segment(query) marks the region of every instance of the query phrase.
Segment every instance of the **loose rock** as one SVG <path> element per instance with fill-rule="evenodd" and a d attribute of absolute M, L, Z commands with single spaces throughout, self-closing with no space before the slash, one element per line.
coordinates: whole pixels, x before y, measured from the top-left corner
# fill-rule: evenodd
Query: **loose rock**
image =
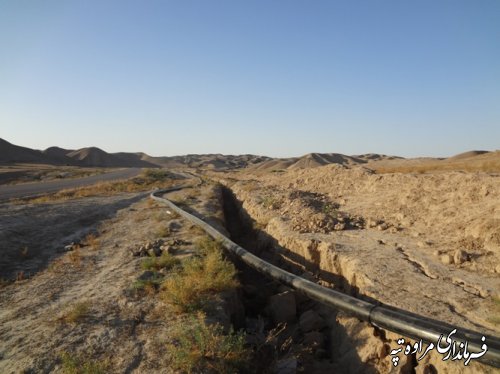
<path fill-rule="evenodd" d="M 468 261 L 469 258 L 467 252 L 466 253 L 463 249 L 459 249 L 455 251 L 454 256 L 454 263 L 457 264 L 462 264 L 467 261 Z"/>
<path fill-rule="evenodd" d="M 300 327 L 303 332 L 308 332 L 314 330 L 319 330 L 325 327 L 325 323 L 324 319 L 320 316 L 313 310 L 309 310 L 305 312 L 300 316 L 299 323 Z"/>

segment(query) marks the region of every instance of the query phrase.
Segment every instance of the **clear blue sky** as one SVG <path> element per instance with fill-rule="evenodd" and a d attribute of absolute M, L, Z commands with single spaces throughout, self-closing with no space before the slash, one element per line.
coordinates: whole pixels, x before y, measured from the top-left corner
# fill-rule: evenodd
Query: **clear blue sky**
<path fill-rule="evenodd" d="M 0 137 L 14 143 L 40 149 L 55 145 L 73 149 L 93 145 L 109 151 L 143 151 L 156 156 L 192 153 L 250 153 L 274 156 L 289 156 L 315 152 L 339 152 L 349 154 L 374 152 L 407 156 L 445 156 L 473 149 L 500 149 L 500 0 L 360 1 L 206 1 L 140 1 L 0 0 Z"/>

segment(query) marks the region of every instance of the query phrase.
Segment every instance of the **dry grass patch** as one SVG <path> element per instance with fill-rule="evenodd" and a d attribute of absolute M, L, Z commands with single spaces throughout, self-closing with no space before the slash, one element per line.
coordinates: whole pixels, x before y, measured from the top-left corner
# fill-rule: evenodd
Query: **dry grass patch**
<path fill-rule="evenodd" d="M 500 173 L 500 160 L 491 160 L 483 161 L 479 160 L 461 161 L 448 161 L 444 160 L 442 161 L 430 162 L 417 165 L 408 165 L 384 166 L 378 167 L 374 165 L 373 168 L 378 174 L 391 173 L 416 173 L 420 174 L 436 172 L 462 171 L 467 172 L 475 172 L 496 173 Z"/>
<path fill-rule="evenodd" d="M 171 232 L 171 229 L 167 226 L 162 226 L 158 228 L 155 233 L 157 237 L 164 238 L 170 236 Z"/>
<path fill-rule="evenodd" d="M 92 233 L 90 233 L 83 239 L 82 244 L 89 247 L 93 250 L 96 250 L 100 248 L 100 241 L 96 234 Z"/>
<path fill-rule="evenodd" d="M 143 260 L 141 264 L 142 269 L 147 270 L 153 270 L 157 271 L 161 269 L 165 269 L 168 270 L 179 264 L 181 262 L 176 258 L 167 252 L 163 252 L 160 257 L 148 257 Z"/>
<path fill-rule="evenodd" d="M 233 264 L 224 259 L 221 253 L 217 249 L 219 245 L 208 242 L 204 242 L 205 249 L 199 249 L 203 256 L 193 258 L 186 260 L 181 268 L 163 283 L 161 293 L 162 298 L 171 304 L 179 311 L 184 312 L 201 309 L 206 305 L 207 300 L 211 295 L 226 291 L 237 287 L 236 270 Z"/>
<path fill-rule="evenodd" d="M 91 311 L 91 304 L 88 300 L 83 302 L 79 302 L 68 308 L 62 317 L 59 318 L 60 321 L 67 323 L 78 323 L 88 317 Z"/>
<path fill-rule="evenodd" d="M 172 177 L 167 171 L 148 169 L 139 176 L 131 179 L 111 182 L 103 182 L 88 186 L 72 189 L 62 190 L 56 193 L 43 196 L 31 199 L 26 199 L 31 203 L 46 203 L 56 201 L 61 201 L 78 198 L 97 196 L 109 196 L 121 193 L 129 193 L 150 191 L 155 188 L 166 188 L 171 186 L 174 181 Z M 18 202 L 22 202 L 25 200 L 14 200 Z"/>
<path fill-rule="evenodd" d="M 60 356 L 61 363 L 62 367 L 62 372 L 65 374 L 104 374 L 109 373 L 109 364 L 107 361 L 103 361 L 91 360 L 80 355 L 71 354 L 67 352 L 63 352 Z"/>
<path fill-rule="evenodd" d="M 75 245 L 74 249 L 68 254 L 68 258 L 71 264 L 76 265 L 74 266 L 81 267 L 82 257 L 79 245 Z"/>
<path fill-rule="evenodd" d="M 212 325 L 206 323 L 205 317 L 202 313 L 198 313 L 197 316 L 190 316 L 187 323 L 180 323 L 177 325 L 173 335 L 173 342 L 168 349 L 171 354 L 172 364 L 173 368 L 182 372 L 191 373 L 233 373 L 238 372 L 246 366 L 250 356 L 248 351 L 244 348 L 245 341 L 245 337 L 243 333 L 234 333 L 224 334 L 222 327 L 218 324 Z"/>

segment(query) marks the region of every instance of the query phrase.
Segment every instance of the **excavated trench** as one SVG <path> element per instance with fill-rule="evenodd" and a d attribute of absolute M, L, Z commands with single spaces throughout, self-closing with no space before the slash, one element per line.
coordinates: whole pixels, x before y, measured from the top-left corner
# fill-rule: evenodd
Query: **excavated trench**
<path fill-rule="evenodd" d="M 261 323 L 261 334 L 265 335 L 264 342 L 256 353 L 256 362 L 260 362 L 264 369 L 269 369 L 269 363 L 277 373 L 284 367 L 294 367 L 296 372 L 359 372 L 372 373 L 385 371 L 386 365 L 379 365 L 382 360 L 389 362 L 387 341 L 383 332 L 363 322 L 355 321 L 358 329 L 366 329 L 368 336 L 381 347 L 375 356 L 366 358 L 357 351 L 358 337 L 350 337 L 348 329 L 337 322 L 337 311 L 326 307 L 264 276 L 237 259 L 232 258 L 239 270 L 242 287 L 242 300 L 245 310 L 248 332 L 249 326 Z M 247 250 L 273 264 L 293 273 L 314 281 L 319 281 L 312 273 L 319 274 L 318 265 L 311 261 L 305 262 L 293 257 L 294 253 L 279 246 L 276 240 L 262 230 L 256 229 L 255 223 L 229 188 L 222 187 L 222 203 L 226 228 L 232 240 Z M 350 287 L 346 280 L 330 274 L 341 290 L 356 294 L 357 290 Z M 410 360 L 399 368 L 399 373 L 413 373 L 415 364 Z"/>

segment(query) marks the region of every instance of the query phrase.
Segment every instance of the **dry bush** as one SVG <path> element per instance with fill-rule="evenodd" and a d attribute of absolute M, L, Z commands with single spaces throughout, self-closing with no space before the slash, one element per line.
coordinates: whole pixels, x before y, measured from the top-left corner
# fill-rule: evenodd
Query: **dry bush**
<path fill-rule="evenodd" d="M 132 285 L 132 289 L 136 292 L 144 292 L 149 295 L 156 293 L 156 291 L 163 282 L 164 278 L 161 274 L 154 272 L 153 276 L 147 279 L 139 279 L 135 281 Z"/>
<path fill-rule="evenodd" d="M 188 323 L 178 323 L 173 334 L 173 342 L 170 346 L 169 352 L 171 353 L 172 364 L 173 368 L 182 372 L 193 373 L 236 373 L 245 368 L 248 364 L 250 354 L 245 348 L 245 337 L 243 333 L 234 333 L 224 334 L 222 327 L 218 324 L 212 325 L 206 323 L 203 313 L 199 313 L 196 317 L 190 316 Z"/>
<path fill-rule="evenodd" d="M 89 233 L 84 239 L 82 242 L 83 245 L 86 246 L 90 247 L 90 249 L 95 250 L 99 249 L 100 245 L 100 242 L 97 236 L 93 233 Z"/>
<path fill-rule="evenodd" d="M 19 271 L 16 275 L 16 281 L 21 281 L 27 278 L 26 277 L 26 276 L 24 271 Z"/>
<path fill-rule="evenodd" d="M 158 228 L 155 233 L 157 237 L 164 238 L 170 236 L 171 232 L 170 228 L 167 226 L 161 226 L 163 227 Z"/>
<path fill-rule="evenodd" d="M 80 250 L 80 246 L 79 245 L 75 245 L 74 249 L 68 254 L 68 258 L 71 264 L 72 264 L 78 267 L 81 265 L 82 257 Z"/>
<path fill-rule="evenodd" d="M 109 364 L 107 360 L 105 361 L 100 360 L 100 361 L 88 359 L 80 355 L 71 354 L 67 352 L 63 352 L 60 356 L 62 367 L 63 373 L 68 374 L 104 374 L 109 373 Z"/>
<path fill-rule="evenodd" d="M 205 235 L 204 237 L 197 240 L 195 244 L 201 254 L 206 255 L 213 252 L 220 252 L 222 249 L 222 245 L 220 241 L 217 241 L 208 236 Z"/>
<path fill-rule="evenodd" d="M 153 270 L 157 271 L 161 269 L 165 269 L 169 270 L 180 263 L 178 259 L 164 251 L 160 257 L 148 257 L 143 260 L 141 264 L 142 269 L 147 270 Z"/>
<path fill-rule="evenodd" d="M 193 310 L 202 309 L 209 296 L 218 293 L 237 287 L 239 282 L 236 279 L 236 270 L 231 263 L 223 259 L 221 253 L 217 252 L 210 252 L 204 256 L 186 260 L 180 270 L 163 283 L 161 294 L 163 299 L 171 304 L 178 310 L 184 312 Z"/>
<path fill-rule="evenodd" d="M 91 304 L 88 300 L 83 302 L 79 302 L 75 304 L 69 308 L 59 320 L 68 323 L 76 323 L 81 322 L 84 318 L 88 317 L 91 310 Z"/>
<path fill-rule="evenodd" d="M 206 235 L 206 233 L 202 228 L 194 224 L 189 227 L 189 231 L 193 236 L 196 235 Z"/>

